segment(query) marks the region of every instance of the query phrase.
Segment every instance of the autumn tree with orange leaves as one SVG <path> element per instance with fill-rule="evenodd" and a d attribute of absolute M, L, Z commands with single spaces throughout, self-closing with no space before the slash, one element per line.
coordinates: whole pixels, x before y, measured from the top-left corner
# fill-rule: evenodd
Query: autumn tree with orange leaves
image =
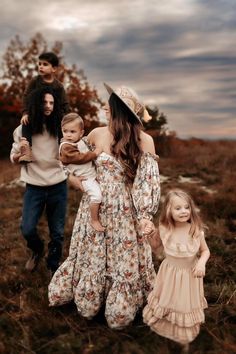
<path fill-rule="evenodd" d="M 85 129 L 88 131 L 99 124 L 97 114 L 102 103 L 98 96 L 97 91 L 90 86 L 83 71 L 78 69 L 76 65 L 68 66 L 65 62 L 61 54 L 63 47 L 62 42 L 56 41 L 50 48 L 42 34 L 37 33 L 25 44 L 17 34 L 10 42 L 3 57 L 2 65 L 2 74 L 0 78 L 0 129 L 1 133 L 0 152 L 2 156 L 8 152 L 10 148 L 12 140 L 12 132 L 19 123 L 22 109 L 22 100 L 23 94 L 28 84 L 32 78 L 38 74 L 37 69 L 38 56 L 43 52 L 48 51 L 52 51 L 56 53 L 60 59 L 60 66 L 57 72 L 57 77 L 64 85 L 68 98 L 71 110 L 79 113 L 84 118 L 85 124 Z"/>

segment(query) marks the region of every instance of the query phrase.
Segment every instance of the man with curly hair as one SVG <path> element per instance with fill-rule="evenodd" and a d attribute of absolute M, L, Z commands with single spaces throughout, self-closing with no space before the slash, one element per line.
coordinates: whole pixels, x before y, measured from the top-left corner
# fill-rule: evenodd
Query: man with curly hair
<path fill-rule="evenodd" d="M 34 271 L 38 264 L 44 253 L 44 242 L 39 236 L 37 228 L 41 216 L 45 208 L 49 231 L 50 241 L 48 244 L 47 267 L 53 274 L 58 267 L 62 252 L 62 247 L 64 227 L 66 210 L 67 196 L 66 174 L 62 167 L 58 158 L 58 126 L 60 126 L 61 116 L 61 111 L 58 98 L 52 88 L 48 87 L 35 90 L 31 94 L 31 98 L 29 101 L 28 112 L 31 124 L 32 138 L 32 149 L 34 160 L 31 164 L 21 164 L 21 180 L 26 183 L 26 188 L 23 201 L 23 210 L 21 226 L 22 233 L 27 243 L 27 247 L 32 251 L 30 257 L 26 263 L 25 268 L 30 271 Z M 14 140 L 10 154 L 10 158 L 13 163 L 19 163 L 20 157 L 30 149 L 29 143 L 26 139 L 22 139 L 22 130 L 20 125 L 15 130 L 13 134 Z"/>

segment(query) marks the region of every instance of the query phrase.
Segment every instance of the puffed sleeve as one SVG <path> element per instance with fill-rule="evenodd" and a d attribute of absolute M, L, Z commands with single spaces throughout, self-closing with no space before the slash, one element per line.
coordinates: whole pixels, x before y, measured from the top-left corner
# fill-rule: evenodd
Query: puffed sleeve
<path fill-rule="evenodd" d="M 133 202 L 136 210 L 138 220 L 142 219 L 142 218 L 151 220 L 153 216 L 157 212 L 159 204 L 160 196 L 160 181 L 158 163 L 158 156 L 153 154 L 147 153 L 143 153 L 140 163 L 137 170 L 131 193 L 132 193 Z"/>

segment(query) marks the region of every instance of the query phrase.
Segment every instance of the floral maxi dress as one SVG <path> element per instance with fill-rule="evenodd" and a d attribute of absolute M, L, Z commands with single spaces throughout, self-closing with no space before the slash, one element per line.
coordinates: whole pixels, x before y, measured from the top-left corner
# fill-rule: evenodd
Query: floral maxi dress
<path fill-rule="evenodd" d="M 61 305 L 73 300 L 77 307 L 79 313 L 86 318 L 91 318 L 97 314 L 101 306 L 105 301 L 105 314 L 108 324 L 111 328 L 120 328 L 129 324 L 134 318 L 137 311 L 146 300 L 148 294 L 152 288 L 155 276 L 150 246 L 140 232 L 137 221 L 142 218 L 150 218 L 157 212 L 160 195 L 160 183 L 157 156 L 147 153 L 143 153 L 132 187 L 128 184 L 122 165 L 112 156 L 102 152 L 96 160 L 97 170 L 97 177 L 102 193 L 102 202 L 100 208 L 100 221 L 106 228 L 105 232 L 96 232 L 90 224 L 89 200 L 86 194 L 82 198 L 74 225 L 68 257 L 55 273 L 49 285 L 49 300 L 50 306 Z"/>

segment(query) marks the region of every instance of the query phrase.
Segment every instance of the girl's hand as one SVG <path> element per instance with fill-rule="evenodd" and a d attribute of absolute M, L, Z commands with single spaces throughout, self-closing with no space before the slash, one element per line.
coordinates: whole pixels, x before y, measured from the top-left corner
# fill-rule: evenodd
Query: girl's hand
<path fill-rule="evenodd" d="M 151 221 L 146 219 L 142 219 L 140 223 L 141 225 L 141 229 L 143 234 L 147 240 L 151 247 L 154 252 L 157 250 L 161 243 L 158 231 L 155 226 Z"/>
<path fill-rule="evenodd" d="M 205 264 L 204 264 L 200 261 L 199 260 L 193 269 L 192 272 L 193 272 L 193 276 L 196 277 L 200 278 L 205 276 Z"/>

